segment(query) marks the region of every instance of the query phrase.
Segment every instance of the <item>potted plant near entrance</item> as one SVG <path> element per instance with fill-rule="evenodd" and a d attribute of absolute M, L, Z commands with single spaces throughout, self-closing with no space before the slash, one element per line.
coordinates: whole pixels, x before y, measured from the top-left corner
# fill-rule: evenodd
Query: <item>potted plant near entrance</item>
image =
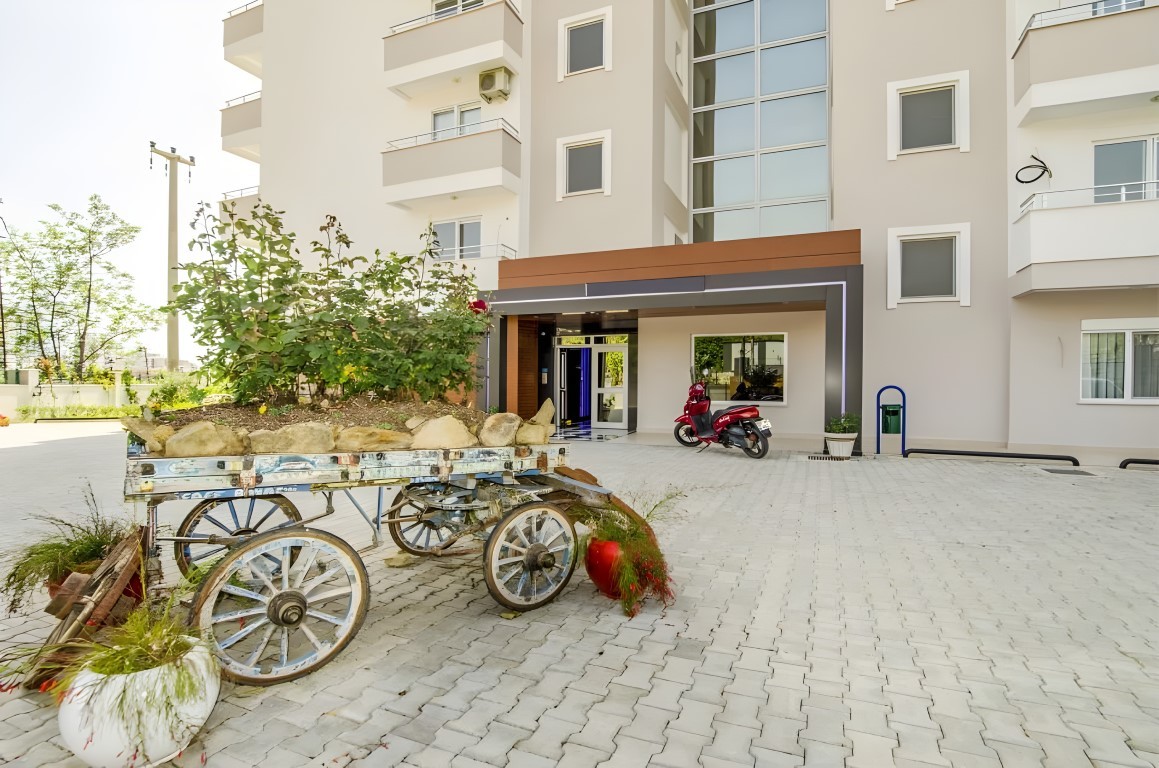
<path fill-rule="evenodd" d="M 838 458 L 850 458 L 859 432 L 860 418 L 858 414 L 846 412 L 829 420 L 826 425 L 824 434 L 827 451 L 832 456 Z"/>

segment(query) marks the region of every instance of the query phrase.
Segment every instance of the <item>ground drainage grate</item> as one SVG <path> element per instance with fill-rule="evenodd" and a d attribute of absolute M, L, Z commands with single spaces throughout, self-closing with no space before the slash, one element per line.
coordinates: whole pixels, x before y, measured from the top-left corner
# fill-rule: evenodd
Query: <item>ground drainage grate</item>
<path fill-rule="evenodd" d="M 808 460 L 825 461 L 849 461 L 851 457 L 841 457 L 824 454 L 819 455 L 807 455 Z"/>
<path fill-rule="evenodd" d="M 1059 468 L 1043 467 L 1042 470 L 1049 473 L 1063 475 L 1094 476 L 1093 473 L 1077 469 Z"/>

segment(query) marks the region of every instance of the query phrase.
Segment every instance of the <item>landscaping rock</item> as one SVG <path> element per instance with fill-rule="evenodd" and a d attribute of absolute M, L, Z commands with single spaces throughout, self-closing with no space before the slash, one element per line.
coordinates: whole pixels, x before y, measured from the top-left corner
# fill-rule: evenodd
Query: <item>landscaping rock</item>
<path fill-rule="evenodd" d="M 235 399 L 233 395 L 225 393 L 220 393 L 218 394 L 214 394 L 206 395 L 201 404 L 203 406 L 210 406 L 234 403 Z"/>
<path fill-rule="evenodd" d="M 545 425 L 530 423 L 525 423 L 518 430 L 516 436 L 516 443 L 522 445 L 542 445 L 547 443 L 551 433 L 549 430 L 550 425 Z"/>
<path fill-rule="evenodd" d="M 490 447 L 511 446 L 515 441 L 517 432 L 521 423 L 520 417 L 513 413 L 497 413 L 489 416 L 483 423 L 479 432 L 479 438 L 482 445 Z"/>
<path fill-rule="evenodd" d="M 544 401 L 539 410 L 529 421 L 531 424 L 542 425 L 550 425 L 554 423 L 555 408 L 552 400 L 549 398 Z"/>
<path fill-rule="evenodd" d="M 343 429 L 337 439 L 335 446 L 337 451 L 357 453 L 407 449 L 411 447 L 412 441 L 411 435 L 398 431 L 368 427 L 357 426 Z"/>
<path fill-rule="evenodd" d="M 232 429 L 206 421 L 201 421 L 186 426 L 167 439 L 164 446 L 164 455 L 169 458 L 184 458 L 202 456 L 223 456 L 241 455 L 246 452 L 243 438 Z"/>
<path fill-rule="evenodd" d="M 257 430 L 249 435 L 252 453 L 262 454 L 285 453 L 310 454 L 327 453 L 333 451 L 335 447 L 334 433 L 330 425 L 318 422 L 307 422 L 285 426 L 275 431 Z"/>
<path fill-rule="evenodd" d="M 167 425 L 161 425 L 141 419 L 132 417 L 126 417 L 121 419 L 122 426 L 145 442 L 146 450 L 151 454 L 164 455 L 164 449 L 166 441 L 175 434 L 175 430 Z"/>
<path fill-rule="evenodd" d="M 437 449 L 464 448 L 478 445 L 478 440 L 467 428 L 463 423 L 453 416 L 445 416 L 424 422 L 414 434 L 411 448 L 416 449 Z"/>
<path fill-rule="evenodd" d="M 424 416 L 413 416 L 404 423 L 407 430 L 413 432 L 429 420 Z"/>

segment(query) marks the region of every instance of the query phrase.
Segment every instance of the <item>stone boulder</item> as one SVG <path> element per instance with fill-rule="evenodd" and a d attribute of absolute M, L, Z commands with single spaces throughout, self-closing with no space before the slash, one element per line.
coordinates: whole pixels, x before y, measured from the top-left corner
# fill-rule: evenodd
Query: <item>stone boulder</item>
<path fill-rule="evenodd" d="M 344 429 L 339 435 L 335 445 L 336 451 L 355 453 L 409 449 L 412 443 L 412 437 L 407 433 L 371 427 L 354 426 Z"/>
<path fill-rule="evenodd" d="M 478 440 L 461 421 L 454 417 L 448 415 L 428 421 L 421 425 L 413 436 L 411 449 L 447 449 L 472 447 L 478 445 Z"/>
<path fill-rule="evenodd" d="M 555 408 L 552 400 L 550 398 L 545 400 L 538 411 L 529 421 L 531 424 L 542 425 L 550 425 L 554 423 Z"/>
<path fill-rule="evenodd" d="M 230 428 L 207 421 L 201 421 L 185 426 L 165 441 L 163 454 L 168 458 L 183 458 L 205 456 L 233 456 L 246 454 L 246 447 L 243 437 Z"/>
<path fill-rule="evenodd" d="M 226 393 L 214 394 L 206 395 L 201 404 L 204 406 L 211 406 L 216 405 L 231 404 L 235 402 L 235 399 L 233 395 Z"/>
<path fill-rule="evenodd" d="M 318 422 L 307 422 L 285 426 L 275 431 L 257 430 L 249 435 L 252 453 L 261 454 L 285 453 L 310 454 L 328 453 L 335 449 L 334 433 L 330 425 Z"/>
<path fill-rule="evenodd" d="M 529 422 L 522 425 L 518 430 L 516 436 L 516 443 L 522 445 L 540 445 L 547 444 L 553 429 L 553 425 L 544 425 L 531 423 Z"/>
<path fill-rule="evenodd" d="M 483 423 L 479 431 L 479 438 L 482 445 L 489 447 L 500 447 L 512 445 L 515 441 L 518 430 L 521 424 L 521 418 L 515 413 L 496 413 L 490 415 Z"/>
<path fill-rule="evenodd" d="M 429 420 L 424 416 L 414 416 L 405 421 L 405 428 L 412 433 Z"/>
<path fill-rule="evenodd" d="M 127 430 L 145 442 L 146 450 L 151 454 L 164 455 L 165 442 L 176 433 L 172 426 L 164 425 L 159 425 L 154 422 L 132 417 L 126 417 L 121 419 L 122 426 Z"/>

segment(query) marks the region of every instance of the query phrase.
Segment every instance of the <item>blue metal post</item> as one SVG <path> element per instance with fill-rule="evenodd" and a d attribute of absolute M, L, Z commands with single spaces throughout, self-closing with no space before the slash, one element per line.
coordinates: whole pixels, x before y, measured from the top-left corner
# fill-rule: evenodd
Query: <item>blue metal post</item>
<path fill-rule="evenodd" d="M 906 449 L 906 438 L 907 420 L 906 395 L 903 389 L 895 385 L 887 385 L 878 390 L 876 398 L 876 454 L 881 454 L 881 410 L 882 406 L 881 399 L 883 393 L 888 390 L 895 390 L 899 392 L 902 398 L 901 409 L 901 451 L 904 456 Z"/>

